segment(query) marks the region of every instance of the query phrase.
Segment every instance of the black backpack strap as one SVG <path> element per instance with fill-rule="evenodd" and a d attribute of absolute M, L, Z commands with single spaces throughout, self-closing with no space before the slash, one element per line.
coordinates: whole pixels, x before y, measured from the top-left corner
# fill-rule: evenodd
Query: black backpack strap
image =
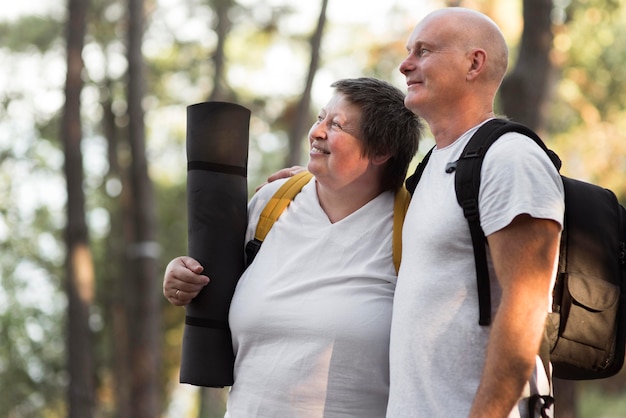
<path fill-rule="evenodd" d="M 481 126 L 470 139 L 463 151 L 458 161 L 448 163 L 446 173 L 452 173 L 456 171 L 455 180 L 455 185 L 457 200 L 463 211 L 468 223 L 473 246 L 476 271 L 479 302 L 479 324 L 487 326 L 491 324 L 491 303 L 488 270 L 486 252 L 486 239 L 480 225 L 480 217 L 478 205 L 478 198 L 480 186 L 480 173 L 484 156 L 489 148 L 499 137 L 508 132 L 515 131 L 531 138 L 546 152 L 558 171 L 562 165 L 558 156 L 547 147 L 535 132 L 523 125 L 503 119 L 492 119 Z M 405 183 L 407 189 L 412 195 L 420 179 L 434 147 L 425 156 Z"/>
<path fill-rule="evenodd" d="M 547 153 L 555 166 L 560 169 L 560 160 L 556 154 L 549 150 L 537 135 L 530 129 L 523 125 L 503 119 L 492 119 L 481 126 L 470 139 L 463 151 L 459 160 L 454 163 L 456 172 L 455 185 L 458 203 L 462 207 L 464 215 L 468 221 L 474 252 L 479 302 L 479 324 L 485 326 L 491 324 L 491 305 L 489 279 L 486 252 L 486 239 L 480 224 L 480 217 L 478 205 L 478 199 L 480 187 L 480 175 L 483 159 L 490 146 L 505 133 L 513 131 L 518 132 L 531 138 Z"/>
<path fill-rule="evenodd" d="M 486 239 L 480 224 L 480 218 L 478 204 L 478 198 L 480 186 L 480 173 L 484 156 L 488 148 L 497 138 L 494 134 L 502 125 L 502 120 L 494 119 L 483 124 L 470 139 L 456 164 L 455 185 L 457 200 L 463 211 L 464 215 L 468 222 L 474 253 L 479 305 L 479 324 L 484 327 L 491 324 L 491 305 L 489 279 L 486 251 Z"/>
<path fill-rule="evenodd" d="M 423 173 L 425 167 L 429 159 L 432 152 L 435 147 L 432 147 L 417 166 L 413 174 L 405 180 L 405 185 L 411 196 L 412 196 L 417 185 Z"/>

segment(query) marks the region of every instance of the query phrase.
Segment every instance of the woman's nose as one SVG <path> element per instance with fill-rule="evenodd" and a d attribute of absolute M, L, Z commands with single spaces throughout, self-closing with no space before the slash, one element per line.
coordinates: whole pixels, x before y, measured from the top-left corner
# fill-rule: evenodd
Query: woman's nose
<path fill-rule="evenodd" d="M 318 139 L 322 139 L 326 137 L 325 129 L 323 121 L 317 121 L 317 122 L 313 124 L 309 132 L 309 136 L 312 138 Z"/>

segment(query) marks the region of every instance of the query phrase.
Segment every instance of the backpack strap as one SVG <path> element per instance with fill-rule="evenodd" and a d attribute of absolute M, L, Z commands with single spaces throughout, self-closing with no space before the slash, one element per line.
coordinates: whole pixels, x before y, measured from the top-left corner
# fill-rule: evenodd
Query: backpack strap
<path fill-rule="evenodd" d="M 518 132 L 531 138 L 546 152 L 558 171 L 562 165 L 559 158 L 553 151 L 549 150 L 535 132 L 523 125 L 503 119 L 493 119 L 484 123 L 474 134 L 464 149 L 459 160 L 447 164 L 446 173 L 455 173 L 455 189 L 458 201 L 468 222 L 474 253 L 479 301 L 479 324 L 487 326 L 491 324 L 491 305 L 489 280 L 486 251 L 486 239 L 480 225 L 480 218 L 478 206 L 478 198 L 480 186 L 480 173 L 484 156 L 491 145 L 503 134 L 512 131 Z M 433 146 L 416 168 L 414 173 L 406 179 L 406 187 L 409 193 L 413 194 L 432 152 Z"/>
<path fill-rule="evenodd" d="M 392 252 L 394 265 L 397 273 L 400 267 L 402 252 L 402 230 L 405 217 L 411 199 L 411 195 L 405 187 L 401 187 L 395 194 L 394 203 L 393 230 Z"/>
<path fill-rule="evenodd" d="M 491 120 L 480 127 L 470 139 L 458 160 L 452 163 L 455 171 L 455 188 L 458 202 L 468 223 L 473 247 L 479 303 L 479 325 L 488 326 L 491 322 L 491 306 L 489 277 L 486 252 L 486 239 L 481 227 L 478 205 L 478 198 L 480 186 L 480 173 L 484 156 L 488 148 L 498 138 L 494 134 L 501 125 L 500 120 Z"/>
<path fill-rule="evenodd" d="M 422 175 L 426 165 L 430 157 L 435 146 L 433 146 L 427 153 L 422 160 L 417 166 L 414 173 L 405 180 L 405 184 L 406 188 L 410 194 L 412 196 L 417 185 Z"/>
<path fill-rule="evenodd" d="M 248 242 L 245 249 L 247 265 L 252 263 L 261 246 L 261 245 L 274 223 L 295 197 L 310 180 L 313 176 L 309 171 L 303 171 L 292 176 L 277 190 L 265 206 L 261 213 L 258 221 L 254 239 Z"/>
<path fill-rule="evenodd" d="M 463 151 L 459 160 L 455 162 L 455 186 L 458 204 L 462 207 L 464 215 L 468 221 L 473 246 L 479 298 L 479 325 L 487 325 L 491 324 L 491 305 L 489 281 L 486 253 L 486 239 L 481 227 L 478 203 L 478 199 L 480 187 L 480 175 L 483 159 L 490 146 L 505 133 L 514 131 L 529 137 L 535 141 L 548 155 L 558 171 L 561 165 L 561 161 L 555 153 L 548 149 L 535 132 L 523 125 L 503 119 L 492 119 L 481 126 L 470 139 Z"/>
<path fill-rule="evenodd" d="M 303 171 L 289 178 L 275 193 L 270 200 L 265 206 L 260 215 L 256 230 L 254 239 L 248 242 L 245 249 L 247 262 L 247 266 L 251 264 L 259 250 L 266 236 L 274 223 L 295 197 L 310 180 L 313 176 L 309 171 Z M 411 196 L 406 188 L 402 187 L 395 193 L 394 204 L 392 250 L 392 254 L 394 266 L 397 274 L 399 270 L 402 252 L 402 228 L 404 220 L 410 201 Z"/>
<path fill-rule="evenodd" d="M 259 218 L 255 235 L 255 239 L 263 241 L 274 223 L 303 187 L 309 182 L 312 177 L 311 173 L 307 171 L 303 171 L 289 178 L 277 191 L 266 205 Z"/>

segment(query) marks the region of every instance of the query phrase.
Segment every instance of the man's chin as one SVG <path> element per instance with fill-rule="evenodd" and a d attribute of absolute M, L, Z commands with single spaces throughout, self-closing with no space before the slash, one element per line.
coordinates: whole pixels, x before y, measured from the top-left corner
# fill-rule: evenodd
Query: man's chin
<path fill-rule="evenodd" d="M 407 95 L 404 102 L 406 108 L 410 110 L 415 114 L 419 115 L 422 104 L 417 98 L 413 97 L 411 97 Z"/>

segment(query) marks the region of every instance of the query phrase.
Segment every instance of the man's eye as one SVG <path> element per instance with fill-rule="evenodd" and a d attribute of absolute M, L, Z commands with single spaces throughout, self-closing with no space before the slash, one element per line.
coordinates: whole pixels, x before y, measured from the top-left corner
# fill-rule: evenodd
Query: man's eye
<path fill-rule="evenodd" d="M 423 56 L 429 52 L 430 52 L 429 50 L 425 48 L 420 48 L 418 52 L 418 56 Z"/>

